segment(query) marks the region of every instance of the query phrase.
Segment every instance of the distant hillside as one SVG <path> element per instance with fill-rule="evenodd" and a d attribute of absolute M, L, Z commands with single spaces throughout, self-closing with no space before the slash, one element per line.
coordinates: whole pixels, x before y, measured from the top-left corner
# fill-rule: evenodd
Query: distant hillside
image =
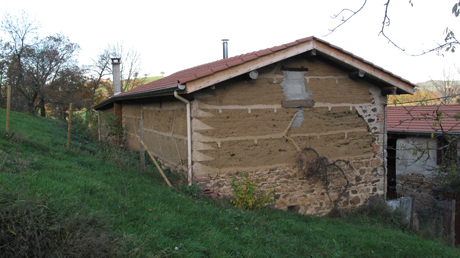
<path fill-rule="evenodd" d="M 163 76 L 152 76 L 154 77 L 149 77 L 143 78 L 141 79 L 145 79 L 145 83 L 144 84 L 150 83 L 150 82 L 158 80 L 164 78 Z"/>
<path fill-rule="evenodd" d="M 420 89 L 432 91 L 436 91 L 436 85 L 444 85 L 445 83 L 445 81 L 439 80 L 432 80 L 424 82 L 420 83 L 417 83 L 417 84 L 420 88 Z M 458 86 L 460 85 L 460 81 L 451 81 L 450 84 Z"/>

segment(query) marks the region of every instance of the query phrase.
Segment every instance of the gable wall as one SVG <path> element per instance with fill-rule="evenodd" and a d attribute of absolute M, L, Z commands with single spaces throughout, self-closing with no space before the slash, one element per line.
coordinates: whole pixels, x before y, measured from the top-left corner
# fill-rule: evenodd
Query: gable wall
<path fill-rule="evenodd" d="M 379 88 L 363 80 L 349 80 L 347 73 L 318 59 L 307 60 L 298 56 L 258 69 L 259 76 L 255 81 L 244 75 L 201 90 L 193 94 L 192 110 L 193 154 L 195 179 L 202 188 L 209 188 L 226 195 L 230 193 L 231 176 L 241 172 L 250 172 L 255 179 L 261 180 L 260 189 L 275 189 L 278 197 L 276 207 L 286 209 L 294 207 L 301 213 L 319 213 L 330 210 L 332 204 L 322 184 L 306 178 L 294 168 L 295 159 L 303 148 L 312 147 L 321 155 L 331 160 L 344 159 L 351 161 L 355 169 L 347 174 L 347 178 L 350 182 L 343 205 L 359 205 L 364 203 L 371 195 L 383 193 L 383 178 L 376 173 L 384 174 L 381 165 L 381 146 L 383 139 L 380 134 L 383 129 L 383 108 L 386 98 L 381 97 Z M 285 78 L 281 66 L 288 68 L 308 68 L 308 72 L 304 74 L 306 96 L 315 101 L 314 107 L 294 108 L 283 108 L 280 103 L 288 98 L 281 85 Z M 338 193 L 342 188 L 345 180 L 337 177 L 336 186 Z"/>

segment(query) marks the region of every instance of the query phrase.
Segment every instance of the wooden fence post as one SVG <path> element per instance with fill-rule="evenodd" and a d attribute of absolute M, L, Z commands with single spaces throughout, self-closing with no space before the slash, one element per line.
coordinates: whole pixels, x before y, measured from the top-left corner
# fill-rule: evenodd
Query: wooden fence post
<path fill-rule="evenodd" d="M 141 107 L 140 122 L 140 141 L 144 141 L 144 114 L 143 103 L 141 103 Z M 144 144 L 141 144 L 140 149 L 140 155 L 141 171 L 144 172 L 145 172 L 145 149 L 143 145 Z"/>
<path fill-rule="evenodd" d="M 11 98 L 11 85 L 8 85 L 7 94 L 7 102 L 6 119 L 6 133 L 9 133 L 10 121 L 10 116 Z"/>
<path fill-rule="evenodd" d="M 415 196 L 412 196 L 411 200 L 411 204 L 410 219 L 410 230 L 413 230 L 414 224 L 414 218 L 415 202 Z"/>
<path fill-rule="evenodd" d="M 69 113 L 68 126 L 67 143 L 67 149 L 71 148 L 70 147 L 70 143 L 71 127 L 72 111 L 72 103 L 70 103 L 69 108 Z"/>
<path fill-rule="evenodd" d="M 452 199 L 452 205 L 451 222 L 451 246 L 454 247 L 455 247 L 455 220 L 456 206 L 455 208 L 456 203 L 455 199 Z"/>

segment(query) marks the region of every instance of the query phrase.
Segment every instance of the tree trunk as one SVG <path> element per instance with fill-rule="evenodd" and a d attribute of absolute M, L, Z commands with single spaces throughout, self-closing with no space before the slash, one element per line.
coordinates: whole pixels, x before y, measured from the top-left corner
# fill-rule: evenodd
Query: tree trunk
<path fill-rule="evenodd" d="M 39 103 L 40 111 L 40 116 L 42 117 L 46 117 L 45 102 L 44 97 L 41 96 L 40 99 Z"/>
<path fill-rule="evenodd" d="M 28 113 L 33 116 L 34 115 L 35 115 L 34 109 L 35 111 L 35 106 L 33 102 L 30 102 L 26 105 L 28 105 Z"/>

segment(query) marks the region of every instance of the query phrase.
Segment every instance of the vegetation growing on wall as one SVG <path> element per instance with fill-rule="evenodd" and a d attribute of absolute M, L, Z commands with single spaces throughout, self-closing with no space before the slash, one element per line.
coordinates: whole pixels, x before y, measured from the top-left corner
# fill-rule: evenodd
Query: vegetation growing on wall
<path fill-rule="evenodd" d="M 331 162 L 325 156 L 320 156 L 315 149 L 308 147 L 302 150 L 296 159 L 296 165 L 299 172 L 307 177 L 307 179 L 322 182 L 326 190 L 329 199 L 334 205 L 334 209 L 337 209 L 342 198 L 346 193 L 350 183 L 346 175 L 346 172 L 354 170 L 349 161 L 339 159 Z M 331 183 L 332 179 L 338 176 L 343 176 L 347 184 L 335 188 L 343 190 L 337 194 L 335 201 L 331 198 L 331 189 L 333 186 Z"/>

